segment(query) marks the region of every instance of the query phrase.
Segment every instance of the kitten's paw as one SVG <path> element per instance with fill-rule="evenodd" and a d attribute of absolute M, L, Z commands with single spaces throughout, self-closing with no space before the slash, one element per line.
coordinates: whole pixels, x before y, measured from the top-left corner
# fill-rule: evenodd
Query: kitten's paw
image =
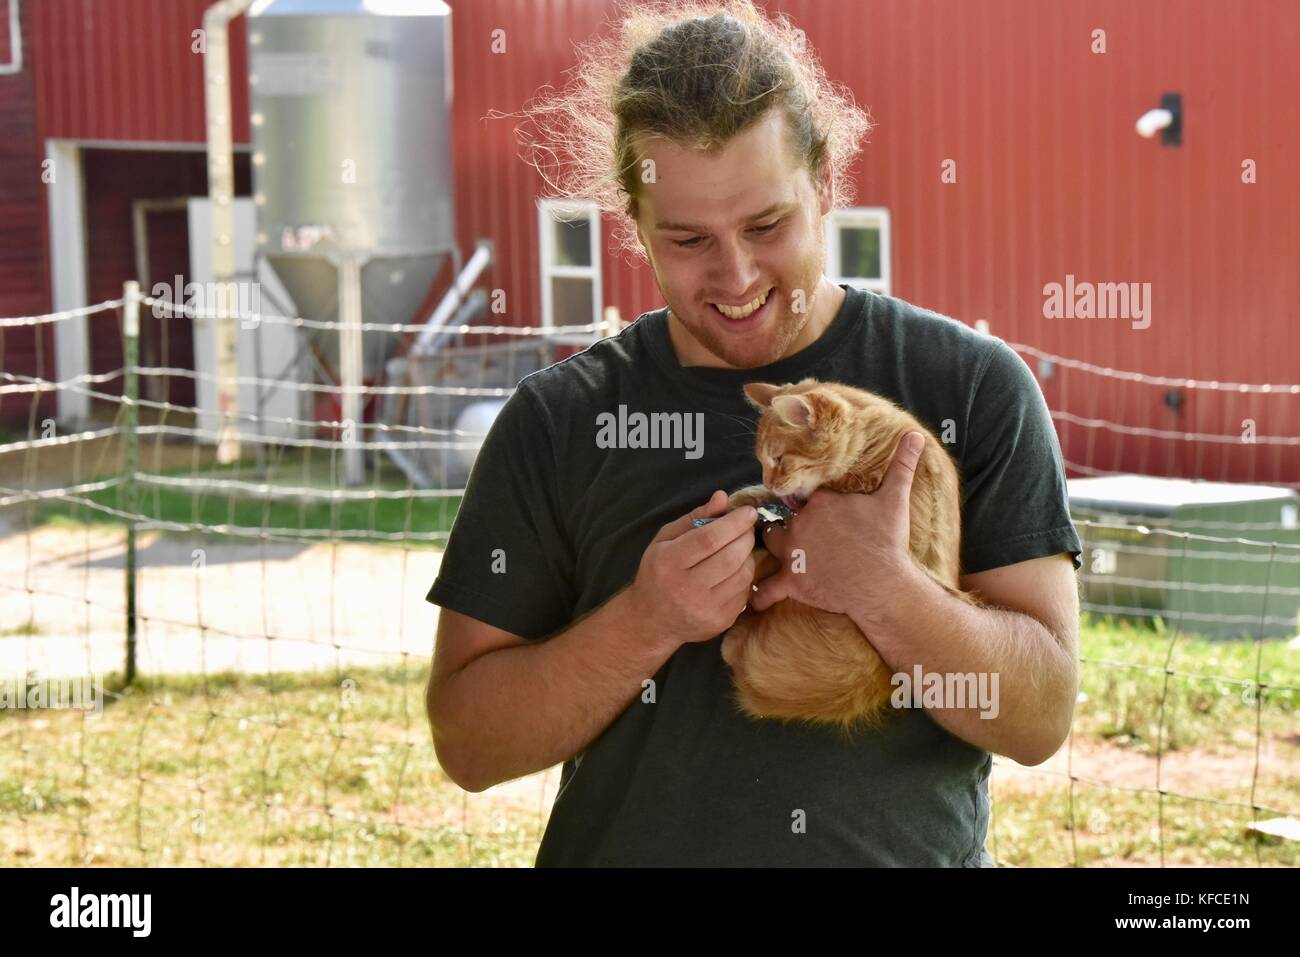
<path fill-rule="evenodd" d="M 736 491 L 729 496 L 728 503 L 728 510 L 734 510 L 746 505 L 757 506 L 775 501 L 775 497 L 764 485 L 755 485 Z"/>

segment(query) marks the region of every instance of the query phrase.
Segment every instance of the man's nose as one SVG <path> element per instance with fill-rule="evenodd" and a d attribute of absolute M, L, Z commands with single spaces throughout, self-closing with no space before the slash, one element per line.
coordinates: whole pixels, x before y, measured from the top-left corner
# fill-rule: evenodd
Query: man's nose
<path fill-rule="evenodd" d="M 733 297 L 732 304 L 738 304 L 737 299 L 754 291 L 754 286 L 760 274 L 756 261 L 745 243 L 734 239 L 725 239 L 716 244 L 717 258 L 714 266 L 715 284 Z"/>

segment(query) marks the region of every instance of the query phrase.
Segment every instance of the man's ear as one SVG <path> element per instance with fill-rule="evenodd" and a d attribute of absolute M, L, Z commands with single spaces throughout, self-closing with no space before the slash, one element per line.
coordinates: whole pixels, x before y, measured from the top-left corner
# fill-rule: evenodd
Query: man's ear
<path fill-rule="evenodd" d="M 779 386 L 765 383 L 750 383 L 743 386 L 743 392 L 750 403 L 761 411 L 765 409 L 771 404 L 772 398 L 779 389 Z"/>
<path fill-rule="evenodd" d="M 824 217 L 830 213 L 834 206 L 834 190 L 832 173 L 829 161 L 814 184 L 819 206 L 819 216 Z"/>

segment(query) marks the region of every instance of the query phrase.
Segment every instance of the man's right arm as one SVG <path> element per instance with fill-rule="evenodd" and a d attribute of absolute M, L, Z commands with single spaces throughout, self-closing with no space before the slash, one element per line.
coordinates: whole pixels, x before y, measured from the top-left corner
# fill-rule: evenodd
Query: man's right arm
<path fill-rule="evenodd" d="M 559 634 L 537 643 L 444 608 L 441 613 L 427 702 L 435 749 L 442 768 L 459 786 L 473 792 L 553 766 L 584 749 L 640 694 L 643 680 L 654 676 L 675 649 L 628 612 L 625 589 Z"/>
<path fill-rule="evenodd" d="M 747 506 L 699 529 L 690 525 L 693 517 L 722 515 L 727 497 L 718 491 L 708 504 L 665 526 L 647 548 L 634 582 L 561 632 L 541 641 L 531 641 L 446 608 L 442 609 L 426 701 L 437 759 L 449 776 L 465 790 L 476 791 L 553 766 L 586 749 L 641 693 L 644 685 L 683 643 L 708 640 L 730 627 L 748 602 L 754 570 L 753 541 L 754 509 Z"/>

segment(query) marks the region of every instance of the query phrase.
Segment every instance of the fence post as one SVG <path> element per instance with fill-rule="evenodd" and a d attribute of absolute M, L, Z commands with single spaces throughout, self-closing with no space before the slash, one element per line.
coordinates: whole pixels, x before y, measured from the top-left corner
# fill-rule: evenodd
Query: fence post
<path fill-rule="evenodd" d="M 138 355 L 140 291 L 138 282 L 133 280 L 124 284 L 123 324 L 125 381 L 124 386 L 124 402 L 126 415 L 125 450 L 125 505 L 128 516 L 126 523 L 126 647 L 125 680 L 127 685 L 133 684 L 136 677 L 136 649 L 137 627 L 136 600 L 137 588 L 136 553 L 136 516 L 138 512 L 138 489 L 136 478 L 138 467 Z"/>

